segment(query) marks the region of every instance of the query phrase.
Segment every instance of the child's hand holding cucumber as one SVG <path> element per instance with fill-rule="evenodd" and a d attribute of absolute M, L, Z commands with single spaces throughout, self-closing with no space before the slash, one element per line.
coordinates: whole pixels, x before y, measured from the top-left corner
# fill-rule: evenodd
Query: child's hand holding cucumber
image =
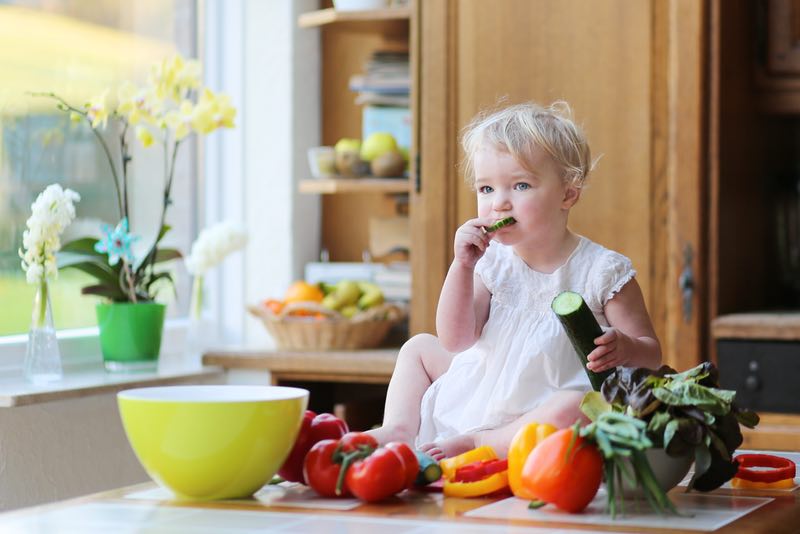
<path fill-rule="evenodd" d="M 488 246 L 494 232 L 503 227 L 513 223 L 514 219 L 509 217 L 501 219 L 490 217 L 479 217 L 468 221 L 458 228 L 455 235 L 454 245 L 455 261 L 468 268 L 472 269 L 485 252 Z"/>

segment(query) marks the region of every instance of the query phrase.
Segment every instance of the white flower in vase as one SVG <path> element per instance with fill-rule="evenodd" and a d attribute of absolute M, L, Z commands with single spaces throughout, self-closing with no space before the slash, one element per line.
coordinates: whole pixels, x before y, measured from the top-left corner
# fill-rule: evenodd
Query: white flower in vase
<path fill-rule="evenodd" d="M 244 247 L 247 241 L 247 233 L 240 225 L 227 221 L 216 224 L 203 230 L 193 244 L 189 255 L 185 261 L 188 272 L 194 276 L 190 314 L 191 319 L 187 343 L 187 353 L 193 365 L 199 365 L 200 354 L 211 341 L 209 334 L 212 329 L 201 326 L 201 321 L 203 302 L 203 282 L 205 274 L 211 269 L 220 263 L 230 254 Z"/>
<path fill-rule="evenodd" d="M 52 184 L 41 193 L 31 206 L 31 217 L 26 221 L 27 229 L 23 234 L 23 248 L 19 251 L 28 284 L 37 285 L 37 292 L 35 297 L 24 366 L 24 371 L 27 378 L 34 382 L 45 382 L 59 379 L 62 374 L 60 357 L 53 320 L 48 289 L 48 280 L 57 278 L 58 272 L 56 261 L 56 254 L 61 247 L 60 237 L 64 230 L 76 218 L 74 203 L 80 201 L 80 195 L 69 189 L 64 189 L 58 184 Z"/>

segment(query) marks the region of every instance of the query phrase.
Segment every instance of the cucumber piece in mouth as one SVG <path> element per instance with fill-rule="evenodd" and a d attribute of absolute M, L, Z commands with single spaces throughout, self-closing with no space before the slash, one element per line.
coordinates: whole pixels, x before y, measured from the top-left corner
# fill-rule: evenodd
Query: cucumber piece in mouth
<path fill-rule="evenodd" d="M 517 221 L 512 217 L 507 217 L 496 222 L 490 226 L 485 228 L 486 232 L 489 233 L 495 232 L 501 228 L 515 223 Z"/>

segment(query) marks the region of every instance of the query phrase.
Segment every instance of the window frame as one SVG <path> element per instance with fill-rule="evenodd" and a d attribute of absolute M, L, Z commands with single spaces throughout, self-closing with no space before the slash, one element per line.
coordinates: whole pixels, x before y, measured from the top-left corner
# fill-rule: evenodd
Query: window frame
<path fill-rule="evenodd" d="M 67 372 L 102 366 L 102 358 L 99 340 L 99 330 L 96 325 L 87 327 L 66 329 L 56 329 L 63 370 Z M 206 176 L 209 167 L 207 159 L 213 156 L 213 151 L 206 148 L 206 139 L 202 136 L 195 137 L 196 149 L 192 166 L 197 176 L 196 186 L 193 191 L 194 209 L 192 233 L 195 238 L 206 210 L 208 199 L 214 196 L 205 191 L 209 182 Z M 225 59 L 221 54 L 209 58 L 205 51 L 213 49 L 206 40 L 212 34 L 214 39 L 221 40 L 224 29 L 217 32 L 204 30 L 204 22 L 208 20 L 207 13 L 210 7 L 220 11 L 223 9 L 218 0 L 196 0 L 195 49 L 198 57 L 205 62 L 212 59 L 217 64 L 204 72 L 204 82 L 209 83 L 209 73 L 219 69 Z M 0 336 L 0 378 L 19 376 L 23 368 L 28 336 L 24 333 Z M 179 354 L 184 350 L 189 321 L 187 316 L 166 319 L 162 337 L 161 354 Z M 213 295 L 220 288 L 213 285 L 208 291 Z M 221 186 L 220 179 L 214 184 L 218 190 Z M 242 9 L 234 9 L 235 13 L 240 13 Z M 219 317 L 220 313 L 211 313 L 215 317 Z"/>

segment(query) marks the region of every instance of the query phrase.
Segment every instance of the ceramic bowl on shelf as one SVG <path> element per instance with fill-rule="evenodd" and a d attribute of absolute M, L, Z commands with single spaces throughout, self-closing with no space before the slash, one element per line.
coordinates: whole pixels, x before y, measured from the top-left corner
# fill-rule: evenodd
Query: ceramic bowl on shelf
<path fill-rule="evenodd" d="M 127 437 L 138 459 L 151 478 L 174 493 L 179 499 L 212 500 L 249 497 L 270 480 L 280 467 L 294 444 L 308 400 L 309 391 L 298 388 L 267 386 L 208 385 L 140 388 L 122 391 L 117 395 L 120 414 Z"/>
<path fill-rule="evenodd" d="M 318 147 L 313 147 L 308 149 L 308 161 L 310 170 L 313 178 L 318 179 L 328 177 L 334 175 L 336 171 L 335 165 L 336 159 L 334 147 L 324 146 Z"/>

